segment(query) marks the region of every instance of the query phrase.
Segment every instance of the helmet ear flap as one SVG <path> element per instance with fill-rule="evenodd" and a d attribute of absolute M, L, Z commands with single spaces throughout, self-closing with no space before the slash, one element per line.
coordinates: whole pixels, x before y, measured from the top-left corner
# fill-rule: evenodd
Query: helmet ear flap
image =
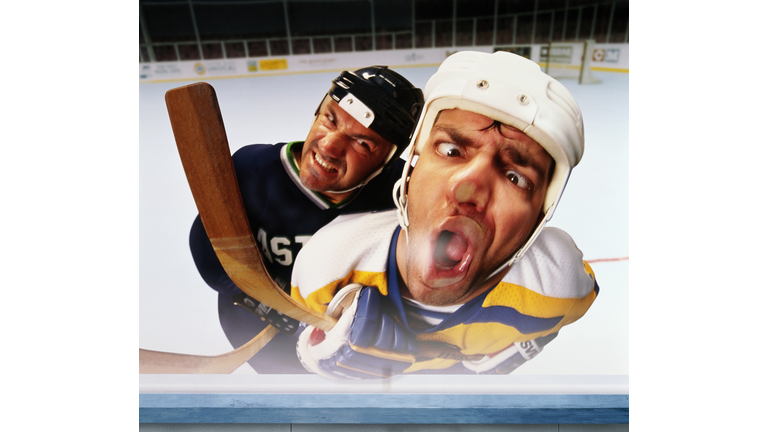
<path fill-rule="evenodd" d="M 424 98 L 422 90 L 416 87 L 401 75 L 385 66 L 371 66 L 352 71 L 345 71 L 333 80 L 328 95 L 339 103 L 346 97 L 353 97 L 360 103 L 350 105 L 350 107 L 364 105 L 367 112 L 368 127 L 387 141 L 396 146 L 396 150 L 390 160 L 395 160 L 404 150 L 408 145 L 424 105 Z"/>
<path fill-rule="evenodd" d="M 318 105 L 313 115 L 315 117 L 317 117 L 324 102 L 327 97 L 328 97 L 329 93 L 326 93 Z"/>
<path fill-rule="evenodd" d="M 411 173 L 415 166 L 414 159 L 418 160 L 418 156 L 416 144 L 415 143 L 409 147 L 409 153 L 405 159 L 406 161 L 401 178 L 397 181 L 393 190 L 393 197 L 397 210 L 398 221 L 402 229 L 406 236 L 406 242 L 408 239 L 408 229 L 409 225 L 408 212 L 408 185 Z M 424 122 L 422 121 L 420 125 Z"/>
<path fill-rule="evenodd" d="M 417 103 L 413 105 L 411 111 L 411 115 L 413 118 L 418 119 L 420 115 L 422 109 L 423 109 L 424 104 L 423 102 L 421 103 Z"/>

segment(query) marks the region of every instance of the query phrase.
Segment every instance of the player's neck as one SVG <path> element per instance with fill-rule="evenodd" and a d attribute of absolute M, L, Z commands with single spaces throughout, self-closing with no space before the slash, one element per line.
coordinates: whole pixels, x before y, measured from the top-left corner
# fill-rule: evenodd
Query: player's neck
<path fill-rule="evenodd" d="M 352 191 L 340 194 L 329 193 L 320 191 L 316 192 L 326 197 L 325 198 L 333 204 L 337 204 L 347 199 L 357 192 L 356 191 Z"/>

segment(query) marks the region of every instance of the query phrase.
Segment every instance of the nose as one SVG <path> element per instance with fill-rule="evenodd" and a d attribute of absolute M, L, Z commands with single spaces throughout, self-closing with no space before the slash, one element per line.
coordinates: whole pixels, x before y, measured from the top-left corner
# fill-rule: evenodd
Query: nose
<path fill-rule="evenodd" d="M 491 179 L 493 166 L 490 160 L 486 157 L 478 156 L 460 167 L 451 178 L 450 192 L 452 201 L 459 206 L 473 206 L 475 211 L 480 212 L 484 212 L 489 204 L 491 193 Z"/>
<path fill-rule="evenodd" d="M 330 132 L 321 139 L 319 140 L 318 145 L 324 156 L 332 158 L 340 158 L 344 149 L 346 140 L 339 132 Z"/>

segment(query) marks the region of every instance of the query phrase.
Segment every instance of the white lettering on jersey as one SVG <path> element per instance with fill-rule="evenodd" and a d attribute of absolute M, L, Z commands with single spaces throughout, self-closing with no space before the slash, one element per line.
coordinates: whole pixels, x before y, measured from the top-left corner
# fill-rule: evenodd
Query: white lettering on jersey
<path fill-rule="evenodd" d="M 291 251 L 289 248 L 291 244 L 290 240 L 284 237 L 274 237 L 270 242 L 272 248 L 272 252 L 278 257 L 283 257 L 274 259 L 279 263 L 285 266 L 289 266 L 293 263 L 293 259 Z M 279 247 L 283 245 L 287 246 L 286 248 L 282 249 Z"/>
<path fill-rule="evenodd" d="M 292 245 L 291 241 L 285 237 L 276 237 L 269 239 L 268 234 L 261 227 L 258 231 L 256 241 L 259 243 L 262 254 L 270 263 L 276 262 L 285 266 L 292 266 L 294 259 L 293 253 L 291 249 Z M 310 235 L 296 235 L 294 243 L 301 248 L 307 243 L 312 236 Z"/>

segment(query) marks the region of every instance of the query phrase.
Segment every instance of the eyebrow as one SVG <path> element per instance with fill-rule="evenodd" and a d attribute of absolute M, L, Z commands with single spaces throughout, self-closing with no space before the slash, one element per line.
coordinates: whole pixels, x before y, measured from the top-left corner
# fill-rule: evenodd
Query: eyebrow
<path fill-rule="evenodd" d="M 445 124 L 435 124 L 432 129 L 432 133 L 433 132 L 437 131 L 445 133 L 450 137 L 451 141 L 462 146 L 467 147 L 478 147 L 471 140 L 463 135 L 460 130 L 449 125 Z"/>
<path fill-rule="evenodd" d="M 543 165 L 538 163 L 532 156 L 527 147 L 523 142 L 505 135 L 498 129 L 506 125 L 499 123 L 500 127 L 497 128 L 494 123 L 488 129 L 497 129 L 497 132 L 506 139 L 499 152 L 508 158 L 515 164 L 524 167 L 529 167 L 536 171 L 540 178 L 546 180 L 548 171 Z M 468 138 L 458 129 L 448 124 L 434 124 L 433 131 L 438 131 L 446 133 L 454 143 L 465 147 L 476 147 L 480 146 Z"/>

